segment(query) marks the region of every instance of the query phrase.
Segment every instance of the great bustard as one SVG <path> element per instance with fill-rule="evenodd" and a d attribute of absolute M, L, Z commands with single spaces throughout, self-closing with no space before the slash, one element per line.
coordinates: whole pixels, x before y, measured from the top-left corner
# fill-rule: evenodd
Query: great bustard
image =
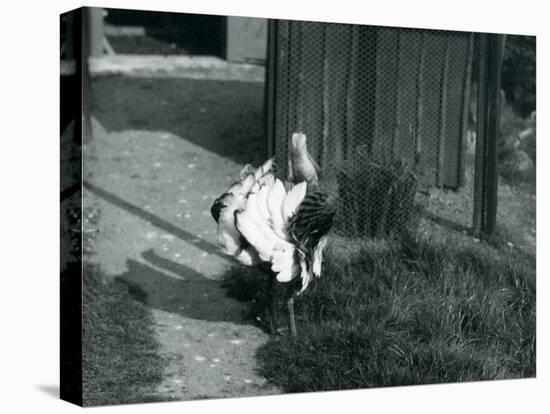
<path fill-rule="evenodd" d="M 335 209 L 334 197 L 319 190 L 317 167 L 307 150 L 306 137 L 303 133 L 294 133 L 290 143 L 288 163 L 288 180 L 284 183 L 274 175 L 274 165 L 272 159 L 266 161 L 263 165 L 256 169 L 247 165 L 241 172 L 239 179 L 212 204 L 211 213 L 217 224 L 218 241 L 223 252 L 246 266 L 257 266 L 263 271 L 268 273 L 272 292 L 275 281 L 286 284 L 290 333 L 296 336 L 296 328 L 294 316 L 294 296 L 302 293 L 307 287 L 313 276 L 320 277 L 323 250 L 327 242 L 327 234 L 332 226 Z M 272 331 L 276 331 L 273 298 L 271 293 L 269 307 Z"/>

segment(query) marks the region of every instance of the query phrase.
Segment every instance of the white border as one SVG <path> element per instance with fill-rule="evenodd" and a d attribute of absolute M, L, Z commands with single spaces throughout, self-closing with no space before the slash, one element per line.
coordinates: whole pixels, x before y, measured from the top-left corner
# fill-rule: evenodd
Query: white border
<path fill-rule="evenodd" d="M 3 4 L 2 35 L 1 91 L 2 99 L 2 144 L 0 161 L 2 190 L 1 215 L 2 220 L 1 307 L 1 359 L 2 397 L 0 403 L 4 412 L 69 412 L 78 408 L 58 400 L 42 390 L 58 383 L 58 332 L 59 207 L 58 46 L 58 13 L 83 5 L 76 1 L 62 0 L 54 2 L 18 0 Z M 416 27 L 534 34 L 538 35 L 538 183 L 544 183 L 547 176 L 547 144 L 539 137 L 546 136 L 548 87 L 541 75 L 548 66 L 548 32 L 543 1 L 403 1 L 352 2 L 345 0 L 330 3 L 280 0 L 270 2 L 235 0 L 230 1 L 111 0 L 84 3 L 84 5 L 126 8 L 270 17 Z M 547 195 L 540 184 L 538 194 L 538 254 L 539 258 L 537 316 L 538 338 L 537 379 L 433 386 L 421 386 L 241 399 L 152 404 L 103 408 L 115 412 L 207 412 L 240 412 L 316 411 L 456 413 L 475 412 L 524 413 L 543 412 L 544 405 L 550 406 L 544 390 L 549 390 L 547 357 L 544 352 L 548 347 L 547 333 L 541 329 L 543 324 L 548 328 L 548 294 L 544 277 L 548 268 L 545 256 L 547 244 L 541 237 L 549 226 L 542 207 L 548 205 Z"/>

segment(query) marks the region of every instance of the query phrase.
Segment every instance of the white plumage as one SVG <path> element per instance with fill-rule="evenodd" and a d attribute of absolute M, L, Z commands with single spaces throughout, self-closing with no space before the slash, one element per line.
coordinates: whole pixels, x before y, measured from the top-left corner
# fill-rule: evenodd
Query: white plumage
<path fill-rule="evenodd" d="M 242 182 L 234 184 L 218 201 L 219 215 L 217 232 L 218 240 L 223 252 L 233 257 L 243 264 L 248 265 L 256 265 L 260 261 L 269 263 L 279 282 L 288 282 L 300 274 L 300 266 L 295 254 L 295 247 L 286 231 L 286 226 L 289 220 L 295 213 L 306 194 L 307 186 L 306 182 L 295 185 L 287 193 L 281 180 L 274 178 L 271 171 L 273 164 L 271 158 L 254 172 L 246 174 Z M 251 167 L 245 167 L 248 172 Z"/>
<path fill-rule="evenodd" d="M 244 167 L 239 176 L 239 181 L 232 185 L 229 190 L 216 200 L 211 209 L 212 215 L 217 223 L 217 235 L 222 251 L 246 266 L 263 265 L 262 269 L 268 268 L 275 279 L 279 282 L 289 284 L 298 277 L 302 281 L 299 289 L 293 287 L 288 300 L 292 334 L 296 335 L 293 312 L 293 296 L 296 291 L 299 295 L 305 290 L 313 276 L 319 277 L 321 273 L 322 253 L 327 241 L 326 235 L 332 224 L 334 210 L 326 194 L 317 191 L 318 178 L 315 164 L 307 151 L 305 134 L 295 133 L 292 138 L 289 160 L 289 177 L 301 181 L 296 183 L 287 182 L 286 186 L 281 180 L 275 177 L 273 172 L 274 164 L 272 158 L 256 169 L 248 165 Z M 311 186 L 315 191 L 309 191 Z"/>

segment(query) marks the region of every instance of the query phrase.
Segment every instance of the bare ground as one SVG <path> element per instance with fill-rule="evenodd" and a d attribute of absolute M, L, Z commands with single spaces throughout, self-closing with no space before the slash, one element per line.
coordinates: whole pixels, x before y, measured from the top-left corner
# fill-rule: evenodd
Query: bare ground
<path fill-rule="evenodd" d="M 85 148 L 85 206 L 97 206 L 101 212 L 93 259 L 108 277 L 124 281 L 137 298 L 148 304 L 155 320 L 155 335 L 161 346 L 161 353 L 169 362 L 156 392 L 164 400 L 187 400 L 201 398 L 235 397 L 279 393 L 279 389 L 266 385 L 266 380 L 256 373 L 255 350 L 267 341 L 268 335 L 243 316 L 248 305 L 229 296 L 221 281 L 234 264 L 219 253 L 215 243 L 215 224 L 210 215 L 209 209 L 213 201 L 230 184 L 245 162 L 264 158 L 261 136 L 255 133 L 262 128 L 255 108 L 261 108 L 262 84 L 227 83 L 230 91 L 218 92 L 223 83 L 208 81 L 202 90 L 193 82 L 178 80 L 181 90 L 170 90 L 170 83 L 155 82 L 154 87 L 166 88 L 163 93 L 142 92 L 151 91 L 146 78 L 129 82 L 122 78 L 97 78 L 94 84 L 95 103 L 92 140 Z M 177 99 L 178 106 L 151 101 L 160 95 L 166 102 Z M 236 145 L 244 145 L 248 141 L 253 151 L 244 151 Z M 210 94 L 213 90 L 223 97 L 217 100 Z M 226 117 L 217 115 L 215 110 L 225 110 Z M 230 105 L 235 99 L 241 106 Z M 185 116 L 190 111 L 199 116 Z"/>
<path fill-rule="evenodd" d="M 513 249 L 518 249 L 534 258 L 536 251 L 536 192 L 533 184 L 512 185 L 499 176 L 497 207 L 497 232 L 499 237 Z M 440 234 L 470 238 L 470 232 L 473 220 L 473 207 L 474 203 L 473 196 L 474 174 L 473 159 L 467 159 L 465 185 L 457 191 L 431 188 L 429 197 L 422 199 L 427 211 L 433 214 L 439 220 L 437 225 L 430 220 L 423 220 L 421 224 L 421 230 L 437 237 Z"/>

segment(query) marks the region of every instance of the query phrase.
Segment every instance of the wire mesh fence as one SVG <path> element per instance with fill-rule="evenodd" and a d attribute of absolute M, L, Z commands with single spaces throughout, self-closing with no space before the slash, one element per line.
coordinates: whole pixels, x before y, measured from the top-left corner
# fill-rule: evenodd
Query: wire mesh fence
<path fill-rule="evenodd" d="M 336 231 L 346 236 L 381 237 L 395 235 L 419 226 L 441 225 L 466 233 L 475 228 L 475 197 L 480 198 L 476 183 L 480 176 L 476 158 L 486 157 L 477 149 L 478 109 L 479 90 L 487 90 L 479 78 L 482 56 L 477 33 L 299 21 L 278 20 L 270 22 L 266 117 L 268 124 L 268 146 L 281 167 L 285 170 L 289 138 L 296 131 L 306 132 L 310 152 L 321 168 L 324 187 L 339 195 L 340 205 L 336 222 Z M 492 186 L 498 196 L 497 225 L 514 227 L 534 244 L 536 130 L 535 101 L 535 38 L 531 36 L 508 36 L 504 56 L 502 87 L 501 129 L 497 144 L 499 183 Z M 529 202 L 530 221 L 517 220 L 512 216 Z M 525 181 L 531 187 L 525 192 Z M 519 182 L 524 188 L 517 192 Z"/>
<path fill-rule="evenodd" d="M 274 112 L 272 149 L 279 164 L 284 166 L 287 155 L 288 141 L 294 131 L 303 131 L 308 137 L 308 149 L 321 168 L 324 184 L 330 190 L 338 193 L 341 205 L 337 219 L 336 231 L 349 236 L 381 237 L 399 234 L 417 224 L 422 216 L 461 228 L 471 227 L 476 91 L 474 33 L 297 21 L 277 21 L 273 47 L 276 51 L 272 73 Z"/>

